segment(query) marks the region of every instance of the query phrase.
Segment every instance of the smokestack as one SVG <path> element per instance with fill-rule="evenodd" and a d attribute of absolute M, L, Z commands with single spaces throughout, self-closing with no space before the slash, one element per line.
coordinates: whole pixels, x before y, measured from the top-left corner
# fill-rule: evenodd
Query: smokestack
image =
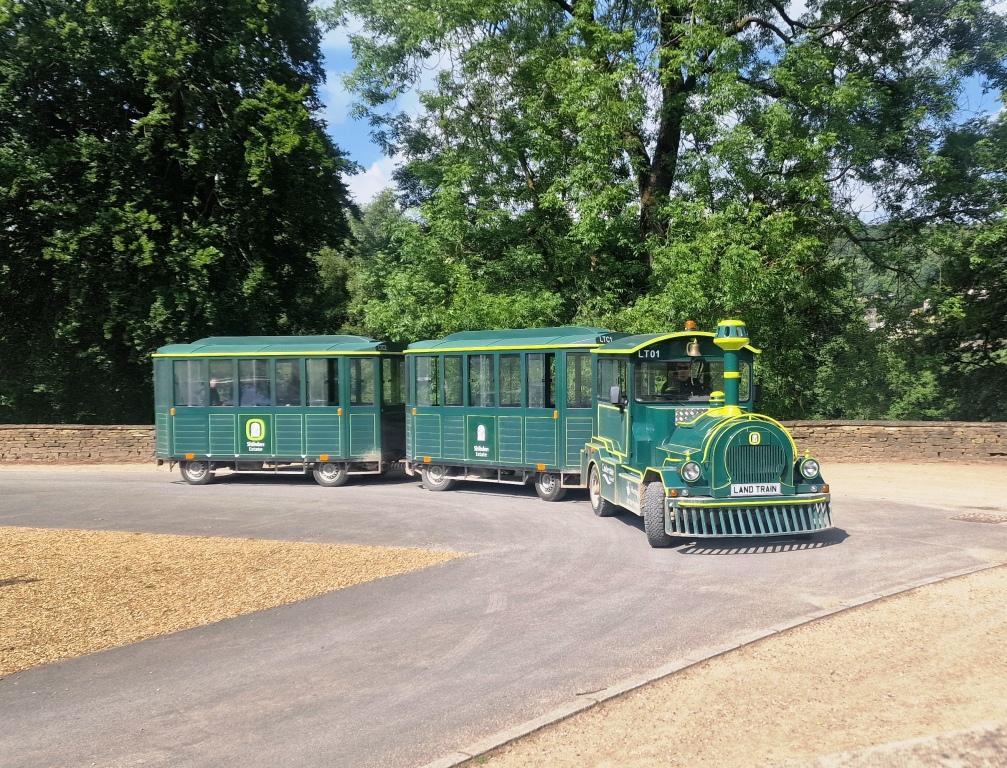
<path fill-rule="evenodd" d="M 741 411 L 739 406 L 740 374 L 737 351 L 749 343 L 747 329 L 743 321 L 735 319 L 721 320 L 718 324 L 714 343 L 724 351 L 724 380 L 725 410 L 733 411 L 733 415 L 740 415 Z"/>

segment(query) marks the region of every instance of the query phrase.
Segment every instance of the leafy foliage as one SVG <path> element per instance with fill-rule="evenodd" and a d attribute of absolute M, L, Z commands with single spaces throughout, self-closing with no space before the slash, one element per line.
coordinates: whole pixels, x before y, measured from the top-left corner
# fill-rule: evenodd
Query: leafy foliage
<path fill-rule="evenodd" d="M 350 168 L 315 116 L 320 79 L 319 32 L 305 0 L 233 0 L 224 4 L 185 0 L 96 0 L 92 2 L 0 0 L 0 361 L 0 420 L 148 421 L 150 409 L 150 353 L 163 343 L 214 333 L 292 332 L 315 325 L 320 304 L 315 254 L 324 246 L 338 246 L 348 233 L 346 190 L 340 177 Z"/>
<path fill-rule="evenodd" d="M 531 0 L 519 2 L 452 0 L 414 6 L 370 0 L 335 0 L 329 19 L 357 18 L 363 30 L 352 39 L 358 65 L 350 81 L 386 146 L 405 161 L 399 176 L 403 205 L 413 213 L 395 222 L 393 242 L 361 263 L 363 300 L 356 301 L 358 321 L 381 336 L 431 335 L 459 328 L 586 320 L 632 330 L 658 330 L 693 316 L 708 326 L 725 314 L 742 314 L 769 351 L 763 362 L 768 407 L 787 416 L 902 413 L 936 417 L 954 410 L 936 394 L 946 383 L 937 351 L 927 376 L 914 372 L 896 334 L 870 342 L 854 280 L 871 271 L 881 283 L 920 275 L 926 256 L 913 243 L 927 229 L 976 223 L 979 206 L 990 221 L 989 192 L 1003 181 L 977 169 L 977 155 L 990 154 L 991 127 L 978 121 L 963 132 L 953 119 L 964 79 L 977 78 L 998 91 L 1007 87 L 1005 19 L 978 2 L 816 2 L 797 12 L 780 2 Z M 440 70 L 417 119 L 389 113 L 386 105 L 403 89 L 416 86 L 431 67 Z M 880 391 L 849 398 L 833 390 L 866 365 L 879 373 Z M 881 236 L 861 215 L 865 196 L 877 201 L 889 218 Z"/>

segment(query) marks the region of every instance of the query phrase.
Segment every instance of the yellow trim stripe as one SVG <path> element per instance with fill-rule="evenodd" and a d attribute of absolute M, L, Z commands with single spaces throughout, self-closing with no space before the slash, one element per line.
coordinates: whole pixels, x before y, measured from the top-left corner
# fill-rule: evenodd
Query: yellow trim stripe
<path fill-rule="evenodd" d="M 386 351 L 366 351 L 346 352 L 324 351 L 286 351 L 282 352 L 218 352 L 196 353 L 153 353 L 152 358 L 224 358 L 253 357 L 257 358 L 266 357 L 314 357 L 402 355 L 402 352 Z"/>
<path fill-rule="evenodd" d="M 741 377 L 740 372 L 734 371 L 728 371 L 723 374 L 724 379 L 740 379 Z"/>
<path fill-rule="evenodd" d="M 688 337 L 698 337 L 715 338 L 715 334 L 711 332 L 693 331 L 683 331 L 662 335 L 642 343 L 630 349 L 605 349 L 601 346 L 593 351 L 598 354 L 632 354 L 663 341 L 671 340 Z M 745 348 L 756 354 L 761 354 L 761 350 L 746 343 Z"/>
<path fill-rule="evenodd" d="M 819 496 L 805 499 L 791 497 L 780 499 L 769 499 L 758 501 L 731 501 L 727 499 L 715 499 L 699 501 L 680 501 L 677 506 L 694 508 L 736 506 L 768 506 L 818 503 L 829 500 L 829 496 Z"/>
<path fill-rule="evenodd" d="M 567 344 L 521 345 L 495 346 L 438 348 L 424 349 L 406 349 L 404 354 L 433 354 L 467 352 L 521 351 L 526 350 L 549 349 L 593 349 L 599 345 L 595 343 L 589 344 Z"/>

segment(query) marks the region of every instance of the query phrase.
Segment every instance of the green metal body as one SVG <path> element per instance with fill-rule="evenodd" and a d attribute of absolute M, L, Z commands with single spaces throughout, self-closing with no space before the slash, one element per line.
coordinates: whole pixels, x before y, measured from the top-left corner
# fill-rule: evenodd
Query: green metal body
<path fill-rule="evenodd" d="M 801 459 L 791 435 L 778 421 L 753 412 L 753 366 L 757 350 L 747 344 L 747 336 L 738 350 L 722 349 L 712 333 L 686 332 L 672 334 L 629 336 L 597 348 L 593 355 L 625 369 L 622 403 L 612 404 L 602 387 L 596 387 L 596 430 L 581 455 L 581 475 L 586 477 L 592 464 L 599 468 L 602 498 L 642 515 L 646 487 L 658 481 L 664 489 L 666 533 L 670 535 L 707 536 L 752 536 L 812 532 L 832 527 L 829 494 L 822 492 L 824 482 L 819 473 L 808 479 L 800 473 Z M 640 403 L 640 365 L 656 371 L 661 364 L 691 361 L 723 365 L 722 390 L 713 392 L 711 397 Z M 682 468 L 688 461 L 698 464 L 702 474 L 692 483 L 683 478 Z M 699 357 L 686 354 L 689 342 L 698 342 Z"/>
<path fill-rule="evenodd" d="M 207 460 L 214 466 L 257 469 L 264 465 L 302 464 L 306 469 L 321 461 L 345 463 L 352 473 L 377 473 L 404 456 L 403 372 L 405 362 L 400 348 L 358 336 L 304 336 L 300 337 L 219 337 L 161 347 L 154 356 L 156 456 L 159 460 Z M 260 389 L 255 402 L 242 402 L 245 394 L 242 377 L 245 361 L 254 361 Z M 313 404 L 308 391 L 310 375 L 324 368 L 332 383 L 325 382 L 326 402 Z M 277 371 L 286 372 L 288 382 L 284 396 L 287 404 L 280 404 Z M 229 396 L 221 403 L 212 390 L 228 387 Z"/>
<path fill-rule="evenodd" d="M 465 332 L 413 344 L 406 349 L 408 390 L 406 423 L 407 471 L 413 472 L 425 463 L 451 468 L 452 476 L 522 482 L 538 471 L 559 474 L 564 485 L 580 486 L 581 452 L 595 431 L 594 414 L 591 398 L 594 359 L 589 352 L 601 344 L 622 336 L 600 328 L 560 327 L 554 328 Z M 542 382 L 544 366 L 555 365 L 553 392 L 545 393 Z M 489 384 L 490 396 L 473 397 L 472 383 Z M 455 385 L 459 378 L 462 384 L 460 393 Z"/>

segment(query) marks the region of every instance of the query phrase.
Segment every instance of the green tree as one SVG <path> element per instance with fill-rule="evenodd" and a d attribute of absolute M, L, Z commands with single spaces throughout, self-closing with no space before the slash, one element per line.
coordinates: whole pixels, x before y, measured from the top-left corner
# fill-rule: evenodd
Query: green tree
<path fill-rule="evenodd" d="M 906 269 L 872 241 L 858 209 L 867 189 L 889 214 L 893 231 L 918 232 L 921 201 L 940 164 L 938 153 L 954 132 L 956 100 L 966 78 L 977 77 L 998 90 L 1007 85 L 1005 20 L 978 2 L 815 2 L 799 13 L 781 2 L 529 0 L 524 2 L 445 0 L 414 7 L 381 0 L 336 0 L 330 17 L 359 19 L 363 31 L 351 38 L 358 65 L 350 80 L 387 147 L 405 159 L 399 181 L 414 217 L 400 225 L 410 231 L 397 260 L 374 261 L 386 280 L 367 283 L 373 309 L 364 320 L 377 333 L 397 333 L 411 313 L 420 313 L 430 330 L 447 331 L 459 316 L 482 327 L 499 321 L 498 306 L 514 306 L 511 323 L 585 320 L 636 330 L 658 330 L 693 316 L 708 326 L 723 314 L 743 314 L 769 352 L 764 361 L 769 408 L 791 416 L 822 412 L 818 355 L 839 337 L 863 332 L 862 307 L 850 294 L 856 255 L 877 260 L 880 270 Z M 388 112 L 388 104 L 404 89 L 415 86 L 432 67 L 440 70 L 416 119 Z M 931 221 L 947 220 L 948 212 L 935 202 Z M 522 296 L 535 297 L 531 308 L 518 303 Z"/>
<path fill-rule="evenodd" d="M 0 399 L 0 420 L 148 421 L 150 408 L 150 353 L 161 344 L 217 333 L 291 332 L 315 326 L 320 308 L 316 255 L 324 246 L 338 246 L 347 235 L 345 174 L 351 167 L 323 130 L 316 91 L 322 79 L 318 30 L 306 0 L 232 0 L 224 4 L 187 0 L 0 0 Z"/>

